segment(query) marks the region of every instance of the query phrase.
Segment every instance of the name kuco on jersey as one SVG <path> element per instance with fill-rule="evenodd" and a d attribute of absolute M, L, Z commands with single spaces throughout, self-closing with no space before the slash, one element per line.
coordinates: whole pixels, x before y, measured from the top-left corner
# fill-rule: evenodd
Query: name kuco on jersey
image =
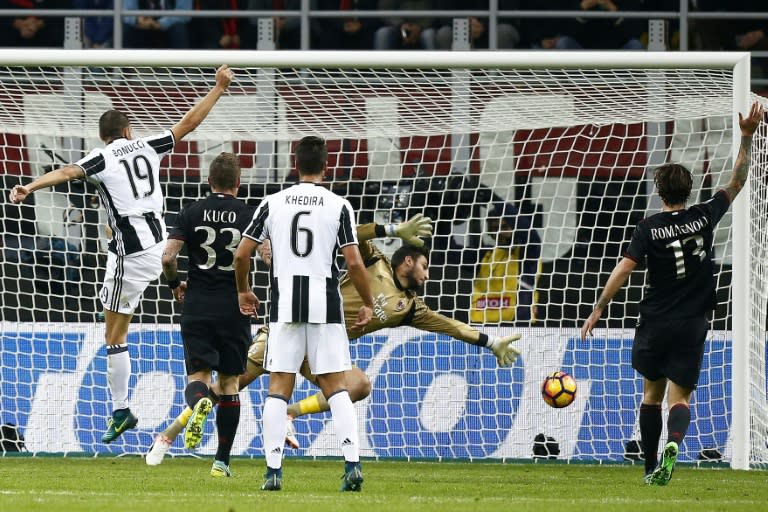
<path fill-rule="evenodd" d="M 185 241 L 188 256 L 187 289 L 185 300 L 185 313 L 189 314 L 199 310 L 199 314 L 204 315 L 213 311 L 220 311 L 225 307 L 239 314 L 233 264 L 235 251 L 241 239 L 242 233 L 248 225 L 253 215 L 253 208 L 231 195 L 215 193 L 208 197 L 194 202 L 185 206 L 176 218 L 175 225 L 169 229 L 169 238 Z"/>
<path fill-rule="evenodd" d="M 303 182 L 268 197 L 263 200 L 243 235 L 260 243 L 267 239 L 271 241 L 272 263 L 270 270 L 270 322 L 343 323 L 342 299 L 339 287 L 340 272 L 336 260 L 337 253 L 341 247 L 358 243 L 353 209 L 347 200 L 336 195 L 320 185 Z"/>
<path fill-rule="evenodd" d="M 664 211 L 653 215 L 637 224 L 625 255 L 637 263 L 645 261 L 647 268 L 647 278 L 644 296 L 640 304 L 640 315 L 649 318 L 690 318 L 699 316 L 713 310 L 716 305 L 712 255 L 713 230 L 726 212 L 731 202 L 726 192 L 721 190 L 708 201 L 677 211 Z"/>
<path fill-rule="evenodd" d="M 87 181 L 95 185 L 105 208 L 112 235 L 108 248 L 111 252 L 123 256 L 142 252 L 165 240 L 165 227 L 163 219 L 163 197 L 159 179 L 161 158 L 173 149 L 175 142 L 172 131 L 168 130 L 161 134 L 130 140 L 119 138 L 102 148 L 95 149 L 75 164 L 83 169 Z"/>

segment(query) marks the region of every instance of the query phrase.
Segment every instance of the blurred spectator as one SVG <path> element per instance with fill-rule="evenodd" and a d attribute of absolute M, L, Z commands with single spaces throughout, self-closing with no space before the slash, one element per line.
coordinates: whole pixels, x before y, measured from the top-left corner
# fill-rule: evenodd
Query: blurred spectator
<path fill-rule="evenodd" d="M 30 9 L 30 16 L 0 18 L 0 46 L 7 47 L 63 47 L 63 17 L 37 17 L 32 14 L 35 9 L 63 9 L 71 7 L 70 1 L 64 0 L 0 0 L 0 9 Z"/>
<path fill-rule="evenodd" d="M 487 224 L 488 234 L 495 239 L 495 244 L 479 249 L 467 249 L 463 255 L 464 264 L 476 262 L 476 269 L 470 311 L 470 323 L 493 323 L 519 321 L 533 321 L 537 319 L 536 303 L 537 299 L 536 286 L 539 271 L 542 242 L 536 224 L 537 215 L 534 207 L 529 212 L 521 213 L 516 206 L 510 203 L 495 203 L 488 213 Z"/>
<path fill-rule="evenodd" d="M 384 25 L 375 32 L 374 49 L 380 50 L 414 49 L 435 50 L 435 41 L 434 18 L 394 17 L 396 18 L 387 17 L 382 20 Z M 378 5 L 379 10 L 391 11 L 395 10 L 406 11 L 416 11 L 433 10 L 438 2 L 431 0 L 379 0 Z"/>
<path fill-rule="evenodd" d="M 648 21 L 638 18 L 598 18 L 576 17 L 554 20 L 529 20 L 527 26 L 531 32 L 532 46 L 536 48 L 565 50 L 572 49 L 615 49 L 638 50 L 645 48 L 639 39 Z M 643 0 L 550 0 L 547 4 L 547 9 L 554 10 L 610 11 L 638 11 L 647 10 Z M 526 9 L 540 9 L 540 3 L 534 0 L 525 0 Z"/>
<path fill-rule="evenodd" d="M 373 39 L 375 32 L 381 27 L 381 21 L 374 17 L 347 17 L 345 18 L 316 18 L 312 20 L 313 27 L 312 31 L 313 35 L 312 49 L 361 50 L 373 50 Z M 377 10 L 377 0 L 318 0 L 318 9 L 330 11 L 337 10 Z"/>
<path fill-rule="evenodd" d="M 160 48 L 187 49 L 191 47 L 191 40 L 189 30 L 190 17 L 186 16 L 124 16 L 123 21 L 124 34 L 123 47 L 128 48 Z M 192 10 L 192 0 L 123 0 L 123 10 Z"/>
<path fill-rule="evenodd" d="M 744 19 L 705 19 L 695 20 L 692 24 L 692 49 L 703 50 L 768 51 L 768 20 L 756 18 Z M 768 6 L 763 2 L 757 2 L 750 0 L 731 0 L 726 3 L 713 0 L 694 0 L 691 5 L 695 10 L 713 12 L 721 11 L 730 12 L 756 12 L 763 13 L 768 12 Z M 753 58 L 752 67 L 753 76 L 764 76 L 766 72 L 766 59 Z"/>
<path fill-rule="evenodd" d="M 521 39 L 519 24 L 514 19 L 506 18 L 497 18 L 497 49 L 508 49 L 517 47 Z M 490 20 L 486 17 L 469 17 L 470 23 L 470 45 L 472 49 L 488 49 L 489 45 L 488 24 Z M 440 8 L 448 10 L 478 10 L 489 9 L 489 2 L 485 0 L 452 0 L 441 3 Z M 436 49 L 451 50 L 453 42 L 453 19 L 443 20 L 436 34 Z M 521 6 L 521 0 L 499 0 L 498 5 L 499 10 L 518 10 Z"/>
<path fill-rule="evenodd" d="M 274 32 L 276 49 L 285 50 L 296 50 L 301 49 L 301 19 L 298 17 L 274 17 Z M 248 0 L 248 10 L 255 10 L 269 11 L 273 10 L 301 10 L 301 0 Z M 252 36 L 248 38 L 247 48 L 256 48 L 257 44 L 257 33 L 258 17 L 248 19 L 251 25 L 250 31 Z M 310 0 L 310 9 L 317 9 L 317 0 Z"/>
<path fill-rule="evenodd" d="M 249 24 L 245 18 L 232 17 L 234 18 L 193 18 L 190 23 L 193 32 L 196 36 L 193 43 L 196 48 L 211 49 L 239 49 L 243 44 L 242 31 Z M 197 10 L 229 10 L 233 11 L 244 10 L 248 7 L 247 0 L 197 0 Z"/>
<path fill-rule="evenodd" d="M 113 46 L 113 18 L 108 16 L 83 17 L 83 48 L 109 48 Z M 72 7 L 77 10 L 86 9 L 112 9 L 114 5 L 114 0 L 73 0 Z"/>

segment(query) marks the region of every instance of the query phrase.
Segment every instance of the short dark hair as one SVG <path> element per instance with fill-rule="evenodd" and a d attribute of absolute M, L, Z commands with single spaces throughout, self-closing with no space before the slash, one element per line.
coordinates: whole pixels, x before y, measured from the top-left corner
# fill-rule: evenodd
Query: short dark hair
<path fill-rule="evenodd" d="M 670 205 L 685 204 L 690 196 L 693 184 L 693 180 L 691 172 L 684 166 L 679 164 L 666 164 L 657 168 L 654 173 L 654 183 L 660 197 L 665 204 Z"/>
<path fill-rule="evenodd" d="M 315 136 L 306 136 L 301 139 L 296 146 L 295 153 L 296 164 L 299 174 L 304 174 L 315 175 L 323 172 L 327 163 L 328 153 L 326 144 L 323 138 Z"/>
<path fill-rule="evenodd" d="M 102 114 L 99 120 L 99 135 L 101 140 L 112 140 L 123 136 L 123 129 L 130 126 L 130 121 L 126 115 L 116 110 L 109 110 Z"/>
<path fill-rule="evenodd" d="M 209 177 L 213 188 L 224 190 L 230 190 L 236 187 L 241 173 L 241 169 L 239 163 L 239 159 L 236 155 L 226 152 L 221 152 L 211 163 L 209 169 Z"/>
<path fill-rule="evenodd" d="M 406 257 L 410 256 L 414 261 L 418 259 L 419 256 L 423 256 L 429 260 L 429 254 L 426 246 L 418 247 L 403 243 L 392 255 L 390 261 L 393 268 L 399 267 L 404 261 Z"/>

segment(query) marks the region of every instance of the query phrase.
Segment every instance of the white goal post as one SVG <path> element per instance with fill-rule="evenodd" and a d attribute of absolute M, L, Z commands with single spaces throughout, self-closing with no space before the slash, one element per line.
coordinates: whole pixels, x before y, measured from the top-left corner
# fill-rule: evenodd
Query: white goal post
<path fill-rule="evenodd" d="M 98 442 L 110 408 L 98 300 L 105 247 L 104 219 L 88 188 L 78 183 L 34 194 L 34 204 L 17 206 L 7 203 L 8 188 L 82 156 L 98 143 L 97 117 L 110 107 L 126 111 L 138 136 L 168 129 L 212 85 L 214 68 L 224 62 L 236 70 L 234 83 L 203 124 L 162 163 L 168 224 L 183 205 L 205 194 L 208 164 L 222 150 L 238 154 L 243 170 L 242 198 L 254 203 L 293 180 L 292 146 L 302 135 L 320 135 L 330 143 L 328 183 L 354 204 L 361 222 L 396 222 L 419 212 L 435 219 L 429 282 L 422 293 L 429 307 L 493 335 L 520 332 L 523 356 L 513 369 L 499 369 L 489 351 L 411 328 L 390 329 L 353 342 L 353 357 L 373 382 L 372 395 L 357 404 L 365 457 L 531 459 L 533 440 L 540 433 L 557 440 L 561 459 L 606 461 L 638 458 L 630 448 L 638 438 L 636 415 L 642 384 L 628 362 L 644 275 L 639 271 L 614 301 L 593 341 L 580 343 L 577 333 L 638 220 L 658 209 L 651 176 L 656 165 L 673 160 L 687 165 L 695 175 L 694 201 L 704 200 L 727 182 L 739 141 L 737 117 L 755 99 L 749 92 L 749 54 L 724 52 L 334 52 L 90 50 L 0 50 L 0 175 L 4 191 L 0 364 L 3 372 L 0 423 L 16 425 L 33 452 L 143 453 L 153 438 L 183 407 L 184 368 L 177 323 L 179 310 L 165 286 L 151 285 L 137 313 L 129 341 L 133 366 L 130 403 L 141 419 L 139 427 L 108 447 Z M 766 303 L 768 292 L 768 193 L 765 125 L 756 134 L 750 183 L 716 231 L 715 244 L 719 305 L 712 322 L 700 383 L 692 403 L 693 420 L 680 456 L 683 462 L 722 460 L 741 470 L 768 465 L 768 406 L 766 402 Z M 261 456 L 258 421 L 265 385 L 258 380 L 242 393 L 243 415 L 233 454 Z M 576 402 L 563 410 L 549 409 L 540 398 L 539 385 L 546 374 L 559 368 L 575 375 L 579 388 Z M 303 456 L 338 454 L 327 415 L 296 420 Z M 508 223 L 514 247 L 504 261 L 481 262 L 485 249 L 503 243 L 496 238 L 501 221 Z M 261 297 L 266 299 L 264 269 L 259 262 L 255 279 Z M 215 450 L 213 426 L 209 424 L 202 454 Z M 315 393 L 311 385 L 301 381 L 294 399 Z M 377 245 L 388 255 L 398 244 L 382 239 Z M 170 454 L 185 453 L 179 441 Z"/>

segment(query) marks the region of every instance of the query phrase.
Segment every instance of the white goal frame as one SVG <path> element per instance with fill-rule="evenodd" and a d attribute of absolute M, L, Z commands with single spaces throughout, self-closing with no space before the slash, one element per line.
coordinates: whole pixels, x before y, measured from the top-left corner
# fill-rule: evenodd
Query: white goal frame
<path fill-rule="evenodd" d="M 291 52 L 269 51 L 235 51 L 72 50 L 44 49 L 16 50 L 0 49 L 0 66 L 51 66 L 74 67 L 145 66 L 217 66 L 224 63 L 235 69 L 240 67 L 289 68 L 360 68 L 373 69 L 387 67 L 414 69 L 418 68 L 465 69 L 493 68 L 498 69 L 524 68 L 529 69 L 556 68 L 606 69 L 615 68 L 649 69 L 674 69 L 701 68 L 731 70 L 733 74 L 733 105 L 731 114 L 733 131 L 733 159 L 739 148 L 738 112 L 746 112 L 750 101 L 750 54 L 745 52 L 621 52 L 617 51 L 595 52 L 580 51 L 566 52 L 397 52 L 313 51 Z M 750 189 L 748 185 L 733 206 L 733 343 L 732 422 L 730 429 L 732 451 L 731 466 L 736 469 L 750 469 L 749 326 L 755 313 L 749 306 L 749 275 L 751 246 L 749 209 Z"/>

